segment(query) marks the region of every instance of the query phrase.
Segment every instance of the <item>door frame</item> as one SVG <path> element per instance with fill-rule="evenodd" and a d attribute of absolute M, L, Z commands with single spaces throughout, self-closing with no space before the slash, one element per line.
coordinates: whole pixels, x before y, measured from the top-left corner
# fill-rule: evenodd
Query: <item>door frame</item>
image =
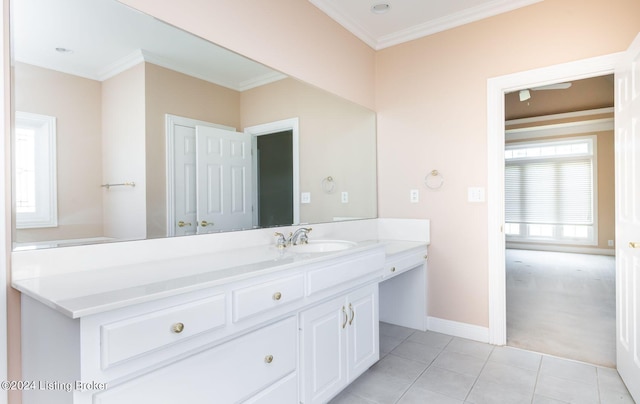
<path fill-rule="evenodd" d="M 244 132 L 252 136 L 252 151 L 253 179 L 252 177 L 253 205 L 255 208 L 253 212 L 253 223 L 258 224 L 258 208 L 259 204 L 258 197 L 257 171 L 258 167 L 257 160 L 257 136 L 268 135 L 285 131 L 292 131 L 292 153 L 293 175 L 293 224 L 300 224 L 300 202 L 299 181 L 300 177 L 299 170 L 299 117 L 277 121 L 244 128 Z"/>
<path fill-rule="evenodd" d="M 504 174 L 505 118 L 504 93 L 513 91 L 550 84 L 612 74 L 623 53 L 616 53 L 530 70 L 487 79 L 487 159 L 488 163 L 487 196 L 488 222 L 488 269 L 489 291 L 489 343 L 496 345 L 506 345 L 506 295 L 505 236 L 503 231 L 504 219 Z"/>
<path fill-rule="evenodd" d="M 168 237 L 175 236 L 174 224 L 175 220 L 175 192 L 174 188 L 175 170 L 175 160 L 174 156 L 175 150 L 174 146 L 175 136 L 174 126 L 178 125 L 182 126 L 193 127 L 194 131 L 197 125 L 204 126 L 208 126 L 227 130 L 236 131 L 236 128 L 228 126 L 194 119 L 170 114 L 165 114 L 165 145 L 166 149 L 165 156 L 166 178 L 166 232 Z"/>

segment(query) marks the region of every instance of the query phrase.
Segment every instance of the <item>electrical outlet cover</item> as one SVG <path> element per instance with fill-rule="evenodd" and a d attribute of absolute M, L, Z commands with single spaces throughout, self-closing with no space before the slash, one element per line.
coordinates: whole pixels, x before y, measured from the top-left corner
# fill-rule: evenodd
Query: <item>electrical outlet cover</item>
<path fill-rule="evenodd" d="M 419 201 L 419 190 L 417 189 L 414 189 L 410 190 L 410 202 L 413 203 L 418 203 Z"/>

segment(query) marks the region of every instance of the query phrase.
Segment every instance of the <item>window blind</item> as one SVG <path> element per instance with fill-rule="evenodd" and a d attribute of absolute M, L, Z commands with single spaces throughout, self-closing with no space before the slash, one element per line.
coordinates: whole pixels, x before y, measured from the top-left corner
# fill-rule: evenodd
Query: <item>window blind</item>
<path fill-rule="evenodd" d="M 505 218 L 507 223 L 547 224 L 564 225 L 593 225 L 594 218 L 593 211 L 593 176 L 592 161 L 591 157 L 567 159 L 508 161 L 505 170 Z"/>

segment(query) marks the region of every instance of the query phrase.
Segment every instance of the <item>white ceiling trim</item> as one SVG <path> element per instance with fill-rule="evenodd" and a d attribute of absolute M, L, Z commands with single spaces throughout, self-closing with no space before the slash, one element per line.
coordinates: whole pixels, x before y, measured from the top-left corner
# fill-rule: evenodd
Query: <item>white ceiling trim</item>
<path fill-rule="evenodd" d="M 106 66 L 98 72 L 96 77 L 91 77 L 92 79 L 97 80 L 102 82 L 123 72 L 137 65 L 145 60 L 145 56 L 142 50 L 138 49 L 130 54 Z"/>
<path fill-rule="evenodd" d="M 240 82 L 236 89 L 236 90 L 241 92 L 257 87 L 281 80 L 288 77 L 282 73 L 273 71 L 273 72 L 264 74 L 264 75 Z"/>
<path fill-rule="evenodd" d="M 385 35 L 378 37 L 372 34 L 356 20 L 348 16 L 325 0 L 308 0 L 326 14 L 368 45 L 375 50 L 379 50 L 463 25 L 543 1 L 544 0 L 496 0 L 473 7 L 416 25 Z"/>
<path fill-rule="evenodd" d="M 567 135 L 575 135 L 579 134 L 601 132 L 614 130 L 614 118 L 605 118 L 599 119 L 558 124 L 554 124 L 507 130 L 505 132 L 505 140 L 518 140 Z"/>
<path fill-rule="evenodd" d="M 495 1 L 470 8 L 405 29 L 379 38 L 375 49 L 378 50 L 440 32 L 497 15 L 543 1 L 544 0 L 495 0 Z"/>
<path fill-rule="evenodd" d="M 372 48 L 377 50 L 378 40 L 371 34 L 355 20 L 342 13 L 342 12 L 324 0 L 308 0 L 322 11 L 345 28 Z"/>
<path fill-rule="evenodd" d="M 103 81 L 115 76 L 137 65 L 142 62 L 147 62 L 193 77 L 234 90 L 241 92 L 286 78 L 287 76 L 279 72 L 272 72 L 237 83 L 230 81 L 225 81 L 198 73 L 187 65 L 183 65 L 172 60 L 166 59 L 144 50 L 139 49 L 126 56 L 114 62 L 107 66 L 98 73 L 97 77 L 87 77 L 96 80 Z"/>

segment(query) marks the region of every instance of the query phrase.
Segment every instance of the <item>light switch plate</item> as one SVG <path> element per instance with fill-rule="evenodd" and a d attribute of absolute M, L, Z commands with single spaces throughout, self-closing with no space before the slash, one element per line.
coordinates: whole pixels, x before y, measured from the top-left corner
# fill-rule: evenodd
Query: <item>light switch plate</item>
<path fill-rule="evenodd" d="M 349 198 L 348 193 L 347 191 L 343 191 L 341 194 L 341 202 L 343 203 L 347 203 L 349 202 Z"/>
<path fill-rule="evenodd" d="M 485 200 L 485 188 L 481 187 L 469 187 L 468 190 L 468 201 L 471 202 L 484 202 Z"/>
<path fill-rule="evenodd" d="M 303 192 L 301 193 L 300 202 L 302 204 L 307 204 L 311 203 L 311 196 L 310 192 Z"/>

